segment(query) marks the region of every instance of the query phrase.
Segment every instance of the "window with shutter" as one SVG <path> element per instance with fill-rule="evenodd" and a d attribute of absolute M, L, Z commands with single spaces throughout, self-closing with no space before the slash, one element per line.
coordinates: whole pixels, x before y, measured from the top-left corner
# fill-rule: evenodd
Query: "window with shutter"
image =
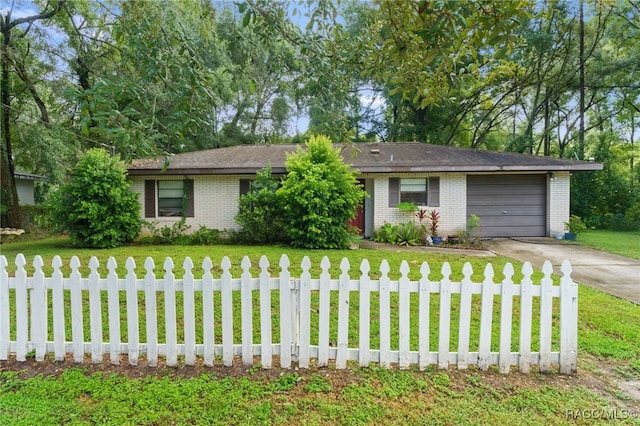
<path fill-rule="evenodd" d="M 423 178 L 389 178 L 389 207 L 397 207 L 399 203 L 406 202 L 413 203 L 418 206 L 425 206 L 438 207 L 440 203 L 439 188 L 439 177 L 432 177 L 427 179 Z"/>
<path fill-rule="evenodd" d="M 167 180 L 157 181 L 157 207 L 158 217 L 176 217 L 181 216 L 190 217 L 194 217 L 194 182 L 190 179 L 182 180 Z"/>

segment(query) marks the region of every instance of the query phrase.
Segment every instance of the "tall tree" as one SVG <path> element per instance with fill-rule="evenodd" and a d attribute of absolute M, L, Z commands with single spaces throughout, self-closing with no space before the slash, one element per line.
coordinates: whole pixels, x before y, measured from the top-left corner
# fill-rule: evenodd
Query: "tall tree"
<path fill-rule="evenodd" d="M 43 124 L 49 125 L 48 111 L 29 75 L 22 63 L 14 58 L 12 37 L 21 38 L 26 36 L 37 21 L 49 19 L 61 11 L 66 0 L 60 0 L 51 4 L 47 3 L 42 11 L 33 15 L 16 18 L 12 17 L 14 3 L 0 19 L 0 33 L 2 37 L 2 50 L 0 86 L 0 99 L 2 103 L 2 159 L 0 175 L 0 197 L 3 201 L 0 205 L 0 217 L 3 226 L 19 228 L 21 224 L 21 220 L 17 192 L 14 175 L 15 169 L 11 136 L 12 94 L 12 73 L 26 84 L 32 96 L 40 111 L 40 118 Z"/>

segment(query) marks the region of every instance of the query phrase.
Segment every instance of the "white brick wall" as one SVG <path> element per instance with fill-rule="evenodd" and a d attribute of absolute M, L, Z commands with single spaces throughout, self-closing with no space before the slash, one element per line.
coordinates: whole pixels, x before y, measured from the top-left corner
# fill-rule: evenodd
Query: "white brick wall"
<path fill-rule="evenodd" d="M 139 194 L 138 199 L 141 206 L 141 217 L 150 222 L 157 222 L 159 226 L 171 225 L 181 219 L 177 217 L 166 217 L 144 218 L 145 205 L 144 194 L 144 180 L 172 180 L 189 178 L 194 180 L 194 217 L 186 218 L 186 223 L 191 227 L 188 232 L 192 232 L 204 225 L 208 228 L 221 230 L 230 229 L 236 229 L 240 227 L 235 223 L 234 218 L 238 211 L 239 185 L 240 179 L 247 179 L 255 176 L 216 176 L 212 175 L 198 176 L 156 176 L 132 177 L 132 183 L 131 190 Z"/>
<path fill-rule="evenodd" d="M 454 235 L 459 231 L 465 229 L 467 213 L 466 202 L 466 174 L 460 173 L 428 174 L 408 174 L 367 174 L 360 176 L 372 182 L 373 201 L 373 230 L 377 229 L 385 223 L 397 223 L 417 219 L 407 212 L 402 211 L 395 207 L 389 208 L 389 177 L 417 177 L 426 178 L 436 176 L 440 178 L 440 207 L 422 206 L 429 209 L 435 208 L 440 212 L 441 220 L 439 230 L 441 236 Z M 239 183 L 240 179 L 250 179 L 252 175 L 221 176 L 217 175 L 185 176 L 194 179 L 195 218 L 187 218 L 187 224 L 191 226 L 190 231 L 194 231 L 203 225 L 209 228 L 222 230 L 240 228 L 233 220 L 238 211 Z M 570 176 L 569 172 L 555 172 L 553 179 L 548 178 L 547 212 L 549 235 L 553 236 L 558 233 L 564 233 L 564 224 L 569 218 L 569 196 Z M 139 194 L 138 199 L 141 205 L 141 216 L 144 217 L 144 179 L 167 180 L 184 179 L 184 176 L 164 176 L 132 177 L 131 189 Z M 173 217 L 146 218 L 146 220 L 159 222 L 159 226 L 170 225 L 180 219 Z"/>
<path fill-rule="evenodd" d="M 570 210 L 570 172 L 553 172 L 553 178 L 548 177 L 548 190 L 547 194 L 548 198 L 547 209 L 549 236 L 554 236 L 559 233 L 564 234 L 564 223 L 569 220 Z"/>
<path fill-rule="evenodd" d="M 410 213 L 400 210 L 396 207 L 389 207 L 389 177 L 395 177 L 401 178 L 406 177 L 440 177 L 440 207 L 420 206 L 430 210 L 434 208 L 440 212 L 441 219 L 438 233 L 442 236 L 452 235 L 465 228 L 466 224 L 466 176 L 461 173 L 449 173 L 447 174 L 394 174 L 376 175 L 374 179 L 374 197 L 375 201 L 374 220 L 374 229 L 378 229 L 385 223 L 393 223 L 406 222 L 415 218 Z M 414 219 L 418 224 L 418 218 Z"/>

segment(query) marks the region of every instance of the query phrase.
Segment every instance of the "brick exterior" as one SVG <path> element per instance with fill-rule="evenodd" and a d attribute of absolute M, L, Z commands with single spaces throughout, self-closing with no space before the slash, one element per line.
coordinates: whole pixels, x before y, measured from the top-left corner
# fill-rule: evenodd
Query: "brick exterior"
<path fill-rule="evenodd" d="M 396 223 L 414 220 L 418 223 L 417 219 L 410 214 L 395 207 L 389 207 L 389 178 L 393 177 L 404 178 L 417 178 L 440 177 L 440 205 L 436 207 L 428 206 L 418 206 L 429 210 L 434 209 L 439 211 L 441 218 L 439 229 L 439 234 L 443 236 L 454 234 L 466 227 L 466 178 L 464 174 L 460 173 L 434 174 L 406 174 L 374 174 L 374 195 L 375 202 L 373 218 L 374 230 L 386 223 Z"/>
<path fill-rule="evenodd" d="M 557 234 L 564 234 L 564 223 L 569 220 L 570 210 L 570 172 L 554 172 L 548 179 L 548 190 L 547 195 L 548 199 L 547 206 L 547 212 L 549 236 L 553 237 Z"/>
<path fill-rule="evenodd" d="M 132 177 L 132 183 L 131 190 L 138 193 L 138 200 L 141 206 L 141 216 L 144 216 L 145 207 L 144 192 L 144 180 L 172 180 L 188 178 L 194 179 L 194 190 L 195 212 L 194 217 L 186 218 L 186 223 L 192 228 L 188 230 L 192 232 L 203 226 L 212 229 L 236 229 L 240 227 L 235 223 L 234 218 L 238 211 L 238 204 L 240 179 L 256 177 L 251 175 L 236 175 L 220 176 L 206 175 L 204 176 L 158 176 Z M 144 220 L 155 222 L 160 226 L 171 225 L 181 219 L 177 217 L 157 217 Z"/>
<path fill-rule="evenodd" d="M 427 178 L 436 176 L 440 178 L 440 207 L 420 206 L 428 209 L 435 208 L 440 212 L 441 218 L 439 232 L 440 236 L 454 235 L 465 228 L 467 220 L 466 195 L 466 173 L 403 173 L 381 174 L 366 173 L 359 176 L 367 181 L 366 186 L 370 196 L 369 202 L 365 202 L 365 208 L 370 210 L 366 213 L 369 228 L 377 229 L 385 223 L 397 223 L 412 220 L 419 221 L 410 214 L 395 207 L 389 207 L 389 177 L 406 178 Z M 255 177 L 254 175 L 214 175 L 164 176 L 132 176 L 131 190 L 139 194 L 138 200 L 141 205 L 141 216 L 144 216 L 144 181 L 149 179 L 162 180 L 171 180 L 187 178 L 194 179 L 195 216 L 187 219 L 187 224 L 191 226 L 190 231 L 195 231 L 201 226 L 222 230 L 240 228 L 233 220 L 238 211 L 238 201 L 240 180 Z M 564 223 L 569 219 L 569 194 L 570 172 L 556 172 L 548 180 L 547 203 L 547 212 L 549 237 L 564 232 Z M 159 226 L 170 225 L 178 221 L 177 217 L 158 217 L 145 220 L 157 222 Z M 368 228 L 367 236 L 371 236 Z"/>

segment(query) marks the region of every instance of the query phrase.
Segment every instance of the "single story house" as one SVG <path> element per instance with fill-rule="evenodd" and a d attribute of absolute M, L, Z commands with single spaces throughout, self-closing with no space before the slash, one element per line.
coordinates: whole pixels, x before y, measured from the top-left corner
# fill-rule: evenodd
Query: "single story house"
<path fill-rule="evenodd" d="M 439 232 L 440 236 L 453 235 L 465 228 L 469 216 L 474 213 L 480 217 L 479 235 L 484 237 L 549 236 L 564 232 L 564 223 L 569 219 L 570 173 L 602 169 L 602 164 L 598 163 L 522 154 L 458 148 L 414 142 L 397 143 L 361 143 L 349 145 L 338 145 L 346 162 L 358 171 L 358 177 L 368 194 L 355 222 L 365 237 L 371 236 L 374 230 L 386 223 L 398 223 L 416 219 L 409 213 L 398 208 L 399 202 L 410 201 L 422 208 L 437 209 L 441 217 Z M 238 197 L 247 191 L 258 170 L 271 164 L 273 176 L 285 174 L 286 155 L 304 146 L 291 144 L 277 145 L 243 145 L 172 155 L 166 168 L 164 158 L 135 160 L 129 167 L 132 189 L 139 194 L 142 215 L 146 220 L 168 225 L 184 216 L 193 229 L 203 226 L 218 229 L 238 229 L 233 217 L 238 213 Z"/>

